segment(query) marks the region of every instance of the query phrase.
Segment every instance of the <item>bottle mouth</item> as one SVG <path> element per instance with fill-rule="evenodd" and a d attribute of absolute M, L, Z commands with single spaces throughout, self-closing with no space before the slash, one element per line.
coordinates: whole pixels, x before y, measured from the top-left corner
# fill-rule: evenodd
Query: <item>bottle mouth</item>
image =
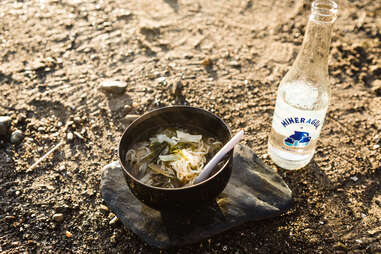
<path fill-rule="evenodd" d="M 316 21 L 324 23 L 334 23 L 337 17 L 338 6 L 334 1 L 328 0 L 317 0 L 312 3 L 312 12 L 310 18 Z"/>

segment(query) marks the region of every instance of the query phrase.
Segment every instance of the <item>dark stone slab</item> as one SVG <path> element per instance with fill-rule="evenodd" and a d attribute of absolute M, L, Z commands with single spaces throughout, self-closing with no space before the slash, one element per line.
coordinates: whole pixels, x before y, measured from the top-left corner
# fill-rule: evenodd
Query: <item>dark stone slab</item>
<path fill-rule="evenodd" d="M 147 207 L 133 196 L 128 187 L 121 172 L 121 168 L 118 162 L 114 162 L 105 166 L 102 171 L 101 188 L 101 193 L 106 203 L 122 222 L 126 226 L 149 244 L 161 248 L 166 248 L 174 246 L 180 246 L 197 242 L 249 221 L 254 221 L 277 216 L 292 206 L 292 193 L 280 176 L 274 170 L 262 163 L 251 149 L 243 145 L 237 145 L 234 152 L 233 169 L 231 178 L 226 188 L 213 204 L 207 207 L 197 209 L 190 212 L 169 211 L 161 212 Z"/>

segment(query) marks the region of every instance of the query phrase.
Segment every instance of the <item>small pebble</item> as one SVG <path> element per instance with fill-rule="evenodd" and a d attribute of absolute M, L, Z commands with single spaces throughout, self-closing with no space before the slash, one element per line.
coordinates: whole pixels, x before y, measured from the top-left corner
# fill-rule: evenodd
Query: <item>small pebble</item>
<path fill-rule="evenodd" d="M 228 64 L 230 64 L 230 66 L 238 68 L 239 67 L 241 67 L 241 64 L 238 62 L 236 61 L 232 61 Z"/>
<path fill-rule="evenodd" d="M 211 65 L 212 63 L 212 62 L 209 58 L 205 58 L 201 63 L 203 66 L 207 67 Z"/>
<path fill-rule="evenodd" d="M 381 146 L 379 144 L 375 144 L 373 147 L 373 149 L 377 149 Z"/>
<path fill-rule="evenodd" d="M 73 121 L 76 123 L 77 123 L 81 122 L 81 118 L 79 117 L 74 117 Z"/>
<path fill-rule="evenodd" d="M 100 205 L 100 209 L 103 213 L 107 213 L 109 210 L 110 209 L 106 206 L 102 204 Z"/>
<path fill-rule="evenodd" d="M 379 97 L 381 94 L 381 81 L 380 79 L 376 79 L 376 80 L 372 82 L 372 86 L 371 90 L 374 91 Z"/>
<path fill-rule="evenodd" d="M 74 137 L 73 133 L 69 132 L 68 134 L 67 132 L 67 139 L 68 141 L 72 141 L 74 138 Z"/>
<path fill-rule="evenodd" d="M 53 218 L 54 221 L 58 222 L 62 222 L 64 218 L 64 217 L 62 213 L 58 213 L 54 214 L 52 218 Z"/>
<path fill-rule="evenodd" d="M 159 77 L 157 80 L 159 84 L 164 84 L 166 82 L 166 78 L 164 77 Z"/>
<path fill-rule="evenodd" d="M 65 232 L 66 237 L 71 238 L 72 237 L 72 233 L 68 231 Z"/>
<path fill-rule="evenodd" d="M 355 182 L 358 181 L 358 177 L 354 176 L 349 178 Z"/>
<path fill-rule="evenodd" d="M 133 108 L 132 107 L 131 105 L 124 105 L 123 108 L 124 110 L 129 111 Z"/>
<path fill-rule="evenodd" d="M 129 114 L 125 116 L 125 120 L 128 122 L 131 122 L 135 120 L 139 117 L 139 115 L 133 114 Z"/>
<path fill-rule="evenodd" d="M 116 94 L 123 94 L 127 86 L 127 83 L 122 81 L 112 80 L 106 80 L 102 82 L 101 83 L 99 89 L 104 92 L 108 92 Z"/>
<path fill-rule="evenodd" d="M 15 216 L 11 216 L 9 215 L 4 218 L 6 220 L 14 220 L 15 218 Z"/>
<path fill-rule="evenodd" d="M 11 134 L 10 141 L 10 142 L 14 144 L 19 143 L 23 140 L 24 136 L 24 135 L 21 130 L 17 130 L 15 131 Z"/>
<path fill-rule="evenodd" d="M 379 232 L 379 228 L 376 227 L 376 228 L 368 230 L 367 232 L 371 235 L 377 234 Z"/>
<path fill-rule="evenodd" d="M 171 92 L 174 96 L 178 96 L 177 97 L 182 95 L 183 85 L 181 81 L 177 81 L 175 85 L 173 87 Z"/>
<path fill-rule="evenodd" d="M 13 243 L 12 241 L 11 246 L 15 247 L 20 245 L 20 242 L 16 241 L 14 242 Z"/>
<path fill-rule="evenodd" d="M 114 233 L 110 238 L 110 242 L 115 243 L 116 243 L 116 236 Z"/>
<path fill-rule="evenodd" d="M 115 216 L 116 217 L 112 217 L 114 218 L 110 220 L 109 225 L 113 225 L 118 222 L 118 218 Z"/>
<path fill-rule="evenodd" d="M 346 250 L 347 248 L 343 243 L 339 242 L 338 242 L 333 246 L 335 249 L 339 249 Z"/>
<path fill-rule="evenodd" d="M 158 78 L 160 75 L 160 73 L 159 72 L 156 72 L 149 74 L 148 77 L 149 78 L 153 80 L 154 79 Z"/>
<path fill-rule="evenodd" d="M 9 131 L 9 127 L 11 122 L 11 118 L 7 116 L 0 116 L 0 136 L 7 136 Z"/>

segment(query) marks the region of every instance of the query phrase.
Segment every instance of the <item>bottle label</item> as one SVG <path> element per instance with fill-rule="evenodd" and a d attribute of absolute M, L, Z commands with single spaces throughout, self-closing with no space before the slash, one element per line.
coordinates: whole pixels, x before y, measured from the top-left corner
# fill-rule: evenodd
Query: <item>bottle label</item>
<path fill-rule="evenodd" d="M 316 112 L 308 112 L 308 115 L 302 114 L 306 112 L 294 112 L 298 115 L 290 115 L 285 112 L 280 112 L 276 108 L 273 120 L 273 131 L 270 140 L 273 145 L 278 145 L 278 148 L 282 148 L 288 151 L 295 151 L 295 149 L 312 149 L 315 145 L 324 121 L 325 110 L 320 111 Z M 282 118 L 280 113 L 284 113 Z"/>
<path fill-rule="evenodd" d="M 294 131 L 294 134 L 293 134 L 288 137 L 284 139 L 284 144 L 291 147 L 304 147 L 308 145 L 311 139 L 311 137 L 308 132 Z"/>
<path fill-rule="evenodd" d="M 310 131 L 314 132 L 313 129 L 317 130 L 318 129 L 320 125 L 320 121 L 317 119 L 298 117 L 291 117 L 287 118 L 284 118 L 281 122 L 282 126 L 285 127 L 290 127 L 287 129 L 294 129 L 293 133 L 285 138 L 284 138 L 283 142 L 285 146 L 292 147 L 303 147 L 307 146 L 310 142 L 312 137 L 311 138 Z M 301 130 L 299 131 L 295 130 L 296 128 Z"/>
<path fill-rule="evenodd" d="M 320 121 L 317 119 L 308 118 L 308 119 L 301 117 L 291 117 L 289 118 L 284 118 L 281 122 L 281 124 L 285 127 L 292 124 L 296 124 L 300 123 L 302 124 L 311 125 L 315 127 L 317 130 L 320 125 Z"/>
<path fill-rule="evenodd" d="M 304 81 L 296 81 L 289 83 L 282 83 L 279 88 L 273 117 L 272 130 L 269 141 L 273 147 L 275 147 L 288 151 L 305 151 L 313 149 L 315 146 L 324 122 L 325 115 L 328 107 L 329 97 L 328 91 L 325 90 L 321 91 L 313 85 L 308 84 Z"/>

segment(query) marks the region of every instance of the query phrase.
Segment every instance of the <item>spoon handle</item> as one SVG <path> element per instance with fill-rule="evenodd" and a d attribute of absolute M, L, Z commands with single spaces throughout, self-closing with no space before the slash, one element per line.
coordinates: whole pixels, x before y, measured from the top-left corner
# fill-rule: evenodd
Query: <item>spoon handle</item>
<path fill-rule="evenodd" d="M 223 157 L 231 150 L 232 150 L 235 145 L 240 141 L 243 136 L 244 132 L 245 131 L 241 130 L 228 142 L 220 149 L 217 153 L 207 164 L 196 178 L 194 182 L 194 184 L 196 184 L 206 179 L 210 174 L 212 170 Z"/>

